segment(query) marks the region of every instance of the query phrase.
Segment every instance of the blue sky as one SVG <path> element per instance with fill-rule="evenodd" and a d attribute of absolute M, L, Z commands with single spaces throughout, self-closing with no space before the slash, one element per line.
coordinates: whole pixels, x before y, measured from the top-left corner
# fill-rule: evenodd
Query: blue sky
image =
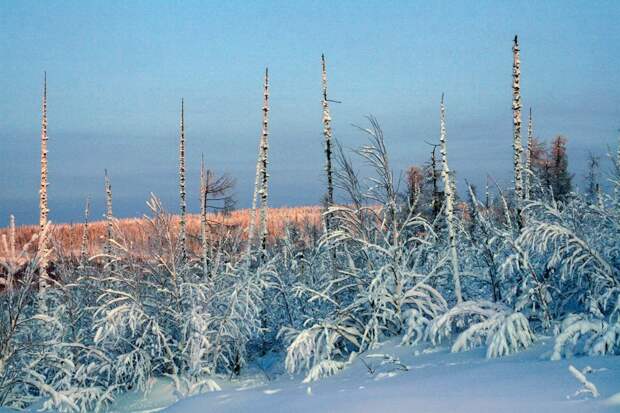
<path fill-rule="evenodd" d="M 330 96 L 343 102 L 332 106 L 334 134 L 346 147 L 358 146 L 366 138 L 350 124 L 364 124 L 364 115 L 374 114 L 383 126 L 395 172 L 426 161 L 429 147 L 423 141 L 438 139 L 438 104 L 441 93 L 446 92 L 450 162 L 460 178 L 480 183 L 487 172 L 508 186 L 511 172 L 511 41 L 516 32 L 521 38 L 523 105 L 534 108 L 536 134 L 545 140 L 562 133 L 569 138 L 569 158 L 577 184 L 581 184 L 588 150 L 604 156 L 607 145 L 616 145 L 620 121 L 620 2 L 559 1 L 531 2 L 497 1 L 456 2 L 398 1 L 209 2 L 205 1 L 5 1 L 0 3 L 0 226 L 12 212 L 20 223 L 33 223 L 37 219 L 40 101 L 43 70 L 48 72 L 50 188 L 51 220 L 58 222 L 80 221 L 85 197 L 92 196 L 94 217 L 103 212 L 103 169 L 108 168 L 113 182 L 116 216 L 141 216 L 150 192 L 159 195 L 170 210 L 176 209 L 178 121 L 180 98 L 185 97 L 186 113 L 190 210 L 198 210 L 198 171 L 201 153 L 216 172 L 226 172 L 236 178 L 238 206 L 249 205 L 260 126 L 263 70 L 269 65 L 271 80 L 271 200 L 273 205 L 315 204 L 320 200 L 324 185 L 320 93 L 320 56 L 324 51 L 328 60 Z"/>

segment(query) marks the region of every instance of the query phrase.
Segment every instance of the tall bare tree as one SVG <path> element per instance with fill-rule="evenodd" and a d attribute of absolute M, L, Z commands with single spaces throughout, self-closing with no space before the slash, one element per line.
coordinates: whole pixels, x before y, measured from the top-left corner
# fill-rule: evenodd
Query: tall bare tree
<path fill-rule="evenodd" d="M 532 177 L 532 154 L 534 142 L 533 129 L 533 124 L 532 111 L 531 106 L 529 110 L 528 125 L 528 135 L 526 155 L 525 176 L 525 193 L 524 195 L 526 199 L 530 199 L 531 195 Z"/>
<path fill-rule="evenodd" d="M 457 253 L 456 238 L 456 222 L 454 214 L 454 186 L 452 182 L 451 172 L 449 168 L 447 154 L 447 142 L 446 123 L 444 97 L 442 93 L 440 112 L 440 152 L 442 159 L 442 178 L 444 182 L 445 208 L 446 218 L 448 230 L 450 259 L 452 271 L 455 295 L 458 303 L 462 302 L 462 295 L 459 266 Z"/>
<path fill-rule="evenodd" d="M 331 118 L 329 106 L 328 96 L 327 73 L 325 57 L 323 53 L 321 56 L 322 70 L 322 106 L 323 110 L 322 115 L 323 131 L 325 147 L 326 163 L 325 167 L 327 180 L 326 206 L 328 210 L 333 204 L 333 197 L 334 191 L 332 165 L 332 137 Z M 328 231 L 331 227 L 331 218 L 328 212 L 326 216 L 326 227 Z"/>
<path fill-rule="evenodd" d="M 179 231 L 179 249 L 180 258 L 184 261 L 187 257 L 186 234 L 186 211 L 187 207 L 186 198 L 186 178 L 185 155 L 185 137 L 184 114 L 184 100 L 181 99 L 180 129 L 179 148 L 179 196 L 180 208 Z"/>
<path fill-rule="evenodd" d="M 514 172 L 515 194 L 518 201 L 523 199 L 523 188 L 522 153 L 523 151 L 521 139 L 521 111 L 522 107 L 521 103 L 520 80 L 521 71 L 520 66 L 520 50 L 518 40 L 518 36 L 515 35 L 513 43 L 513 81 L 512 86 L 513 98 L 512 102 L 513 118 L 513 140 L 514 162 Z"/>
<path fill-rule="evenodd" d="M 48 124 L 47 113 L 47 81 L 46 72 L 44 72 L 44 79 L 42 103 L 41 143 L 40 176 L 39 205 L 39 218 L 40 236 L 38 242 L 38 247 L 41 252 L 40 256 L 42 257 L 39 263 L 39 268 L 40 284 L 41 290 L 45 290 L 48 284 L 48 276 L 47 272 L 49 252 L 49 246 L 47 234 L 50 232 L 46 230 L 48 223 L 49 210 L 48 203 L 48 152 L 47 147 L 48 139 L 47 128 Z M 42 310 L 47 309 L 43 301 L 40 306 Z"/>
<path fill-rule="evenodd" d="M 268 68 L 265 69 L 264 83 L 263 106 L 262 108 L 263 114 L 261 134 L 259 142 L 255 181 L 250 218 L 248 236 L 247 254 L 248 262 L 250 257 L 256 234 L 256 223 L 257 207 L 260 201 L 260 212 L 259 227 L 258 231 L 260 243 L 260 248 L 263 254 L 266 248 L 267 228 L 267 212 L 268 190 L 268 174 L 267 170 L 268 160 L 268 123 L 269 101 L 269 87 Z"/>
<path fill-rule="evenodd" d="M 48 124 L 47 115 L 47 87 L 46 72 L 44 72 L 44 80 L 42 104 L 41 144 L 41 157 L 40 162 L 41 166 L 40 177 L 39 204 L 39 222 L 40 228 L 42 231 L 48 221 L 49 208 L 48 207 L 48 195 L 47 191 L 48 185 L 48 155 L 47 144 L 48 140 L 47 129 Z"/>
<path fill-rule="evenodd" d="M 262 111 L 263 111 L 263 122 L 261 141 L 261 177 L 260 175 L 261 187 L 259 192 L 260 196 L 260 247 L 263 254 L 266 250 L 267 237 L 268 233 L 267 222 L 268 200 L 268 180 L 269 176 L 267 168 L 268 168 L 268 150 L 269 146 L 268 135 L 269 90 L 269 81 L 268 70 L 266 67 L 264 82 L 264 98 Z"/>
<path fill-rule="evenodd" d="M 107 168 L 104 171 L 104 188 L 106 200 L 106 210 L 105 214 L 106 226 L 106 238 L 103 251 L 105 256 L 105 262 L 109 264 L 111 261 L 112 248 L 113 230 L 113 215 L 112 192 L 112 188 L 110 179 L 108 175 Z"/>
<path fill-rule="evenodd" d="M 207 274 L 208 268 L 208 252 L 207 229 L 207 203 L 209 180 L 210 178 L 205 168 L 204 157 L 203 155 L 201 159 L 200 180 L 201 183 L 200 188 L 200 196 L 201 206 L 200 210 L 201 248 L 201 257 L 203 269 L 203 274 Z"/>

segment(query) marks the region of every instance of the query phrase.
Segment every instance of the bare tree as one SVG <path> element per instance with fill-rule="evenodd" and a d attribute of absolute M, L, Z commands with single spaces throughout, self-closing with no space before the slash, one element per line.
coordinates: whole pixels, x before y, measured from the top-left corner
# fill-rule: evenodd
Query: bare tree
<path fill-rule="evenodd" d="M 106 238 L 103 251 L 105 256 L 105 262 L 109 264 L 111 261 L 112 248 L 113 230 L 113 219 L 112 188 L 109 176 L 108 175 L 107 168 L 104 171 L 104 188 L 106 199 L 106 210 L 105 214 L 106 224 Z"/>
<path fill-rule="evenodd" d="M 526 155 L 525 176 L 525 193 L 524 195 L 526 199 L 531 199 L 531 188 L 532 184 L 531 180 L 532 176 L 532 154 L 534 142 L 533 129 L 533 124 L 532 111 L 531 106 L 529 110 L 528 125 L 528 135 Z"/>
<path fill-rule="evenodd" d="M 322 103 L 323 111 L 322 116 L 324 140 L 325 144 L 326 166 L 325 166 L 327 182 L 326 207 L 328 211 L 326 217 L 326 228 L 329 232 L 331 228 L 331 221 L 329 213 L 329 209 L 333 204 L 334 201 L 333 196 L 334 191 L 332 165 L 332 137 L 331 118 L 327 90 L 327 74 L 325 57 L 323 53 L 321 57 L 322 67 Z"/>
<path fill-rule="evenodd" d="M 269 94 L 268 68 L 265 69 L 264 85 L 263 114 L 262 127 L 257 160 L 255 181 L 250 218 L 248 235 L 247 258 L 249 260 L 254 242 L 257 210 L 257 206 L 260 196 L 260 220 L 258 233 L 259 233 L 261 249 L 263 253 L 266 247 L 267 227 L 267 210 L 268 188 L 267 186 L 268 180 L 267 166 L 268 162 L 268 128 Z"/>
<path fill-rule="evenodd" d="M 517 36 L 515 34 L 513 46 L 513 81 L 512 85 L 513 97 L 512 103 L 513 117 L 513 140 L 514 162 L 514 172 L 515 194 L 518 202 L 523 198 L 523 185 L 522 180 L 523 176 L 522 165 L 522 154 L 523 150 L 521 140 L 521 104 L 520 81 L 520 50 Z"/>
<path fill-rule="evenodd" d="M 84 224 L 83 229 L 81 246 L 80 253 L 80 266 L 84 265 L 88 259 L 88 250 L 89 232 L 88 234 L 89 220 L 90 198 L 91 197 L 87 197 L 85 206 L 84 215 Z"/>
<path fill-rule="evenodd" d="M 440 151 L 442 159 L 442 178 L 444 182 L 445 206 L 446 218 L 448 230 L 450 257 L 454 286 L 455 295 L 458 303 L 463 302 L 461 288 L 459 268 L 456 243 L 456 225 L 454 213 L 454 188 L 452 181 L 451 172 L 449 168 L 447 154 L 447 141 L 445 111 L 444 97 L 442 94 L 440 110 Z"/>
<path fill-rule="evenodd" d="M 207 229 L 207 212 L 208 182 L 209 178 L 205 169 L 204 154 L 201 159 L 200 178 L 200 201 L 201 209 L 200 207 L 201 241 L 201 257 L 203 269 L 203 274 L 207 274 L 208 270 L 208 252 Z"/>
<path fill-rule="evenodd" d="M 41 236 L 39 238 L 39 249 L 42 251 L 39 269 L 40 286 L 42 291 L 48 286 L 48 276 L 47 271 L 49 252 L 48 237 L 43 234 L 49 232 L 44 230 L 48 225 L 49 210 L 48 205 L 48 195 L 47 191 L 48 185 L 48 155 L 47 144 L 48 140 L 47 129 L 48 122 L 47 117 L 47 83 L 46 72 L 44 72 L 44 79 L 42 105 L 41 143 L 41 157 L 40 162 L 41 166 L 40 177 L 39 206 L 39 224 Z M 45 309 L 45 304 L 43 303 L 43 309 Z"/>
<path fill-rule="evenodd" d="M 259 192 L 260 198 L 260 247 L 263 255 L 266 250 L 266 245 L 268 232 L 267 223 L 268 193 L 268 178 L 269 176 L 267 171 L 268 163 L 268 123 L 269 101 L 269 84 L 268 69 L 266 68 L 265 72 L 264 87 L 263 118 L 263 122 L 261 142 L 261 177 L 260 175 L 261 187 Z"/>
<path fill-rule="evenodd" d="M 211 170 L 206 168 L 203 157 L 201 161 L 200 180 L 200 229 L 201 251 L 201 258 L 204 274 L 208 274 L 209 264 L 210 259 L 209 254 L 210 247 L 209 242 L 209 229 L 210 223 L 208 217 L 209 209 L 213 210 L 226 212 L 234 202 L 231 192 L 236 182 L 226 174 L 220 176 L 216 178 Z"/>
<path fill-rule="evenodd" d="M 439 182 L 438 170 L 437 166 L 436 151 L 438 145 L 434 144 L 432 146 L 430 168 L 429 174 L 432 182 L 432 196 L 431 200 L 432 220 L 434 221 L 437 216 L 438 216 L 441 209 L 442 197 L 439 191 L 438 180 Z"/>
<path fill-rule="evenodd" d="M 261 166 L 262 137 L 262 136 L 262 134 L 259 143 L 258 154 L 256 166 L 255 180 L 251 206 L 249 224 L 247 246 L 247 255 L 248 261 L 250 257 L 255 238 L 258 197 L 260 188 Z"/>
<path fill-rule="evenodd" d="M 48 158 L 47 141 L 48 143 L 47 127 L 48 123 L 47 118 L 47 89 L 46 72 L 44 72 L 44 80 L 42 104 L 42 114 L 41 137 L 41 157 L 40 162 L 41 166 L 40 177 L 39 206 L 39 225 L 41 230 L 44 228 L 48 221 L 48 214 L 49 214 L 47 189 L 48 185 Z"/>
<path fill-rule="evenodd" d="M 185 156 L 185 138 L 184 115 L 184 101 L 182 98 L 181 101 L 180 130 L 179 149 L 179 195 L 180 209 L 179 232 L 179 251 L 181 260 L 185 261 L 187 257 L 186 234 L 186 211 L 187 207 L 186 198 L 186 179 Z"/>

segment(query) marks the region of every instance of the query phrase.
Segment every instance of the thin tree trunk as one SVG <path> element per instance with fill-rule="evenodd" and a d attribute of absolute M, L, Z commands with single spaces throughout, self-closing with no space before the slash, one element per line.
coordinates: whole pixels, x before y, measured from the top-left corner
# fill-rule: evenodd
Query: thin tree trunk
<path fill-rule="evenodd" d="M 105 215 L 106 221 L 106 238 L 104 248 L 105 261 L 108 266 L 111 262 L 112 249 L 113 227 L 113 219 L 112 188 L 109 176 L 108 177 L 107 169 L 105 169 L 104 174 L 104 187 L 106 199 L 106 211 Z"/>
<path fill-rule="evenodd" d="M 326 206 L 328 210 L 333 204 L 333 196 L 334 192 L 332 164 L 332 136 L 331 119 L 327 91 L 327 74 L 325 56 L 321 55 L 322 69 L 322 104 L 323 110 L 322 115 L 323 131 L 325 146 L 326 164 L 325 169 L 326 171 L 327 181 Z M 327 232 L 332 228 L 331 215 L 328 211 L 325 222 Z"/>
<path fill-rule="evenodd" d="M 246 253 L 248 261 L 251 257 L 252 249 L 256 235 L 256 224 L 257 210 L 258 196 L 260 188 L 261 165 L 262 135 L 259 143 L 258 154 L 256 166 L 255 182 L 254 187 L 252 201 L 252 206 L 250 212 L 247 246 L 247 251 Z"/>
<path fill-rule="evenodd" d="M 15 217 L 11 214 L 9 218 L 9 248 L 10 260 L 13 265 L 15 263 L 16 255 L 16 236 Z M 11 287 L 9 284 L 9 288 Z"/>
<path fill-rule="evenodd" d="M 268 123 L 269 101 L 269 85 L 268 68 L 265 72 L 264 88 L 263 117 L 263 122 L 261 142 L 261 176 L 260 174 L 261 187 L 259 192 L 260 196 L 260 243 L 261 253 L 264 257 L 266 251 L 268 230 L 267 225 L 268 191 L 268 177 L 269 177 L 267 169 L 268 163 Z"/>
<path fill-rule="evenodd" d="M 46 72 L 44 72 L 44 82 L 42 104 L 41 144 L 40 175 L 39 208 L 39 223 L 40 229 L 39 248 L 42 258 L 39 264 L 39 272 L 40 286 L 41 290 L 45 290 L 48 285 L 47 263 L 48 251 L 48 237 L 44 235 L 46 227 L 48 223 L 49 210 L 48 205 L 48 195 L 47 191 L 48 185 L 48 155 L 47 144 L 48 140 L 47 129 L 48 124 L 47 117 L 47 85 Z"/>
<path fill-rule="evenodd" d="M 259 141 L 255 180 L 252 202 L 252 207 L 250 213 L 248 236 L 248 242 L 246 255 L 248 264 L 249 264 L 256 235 L 256 227 L 257 209 L 260 196 L 260 210 L 261 220 L 258 231 L 261 241 L 261 249 L 262 247 L 263 223 L 262 218 L 264 213 L 266 222 L 266 210 L 263 212 L 263 194 L 266 200 L 266 193 L 264 189 L 264 185 L 267 175 L 266 171 L 267 155 L 265 152 L 268 145 L 268 91 L 268 68 L 265 72 L 264 89 L 263 114 L 263 124 Z"/>
<path fill-rule="evenodd" d="M 451 173 L 449 168 L 447 156 L 447 141 L 445 111 L 444 98 L 442 94 L 440 113 L 440 151 L 443 165 L 442 172 L 442 178 L 444 182 L 444 186 L 446 211 L 446 218 L 448 230 L 450 259 L 451 263 L 455 295 L 458 303 L 462 302 L 462 295 L 458 260 L 456 242 L 456 226 L 454 214 L 454 187 L 452 183 Z"/>
<path fill-rule="evenodd" d="M 48 196 L 47 192 L 48 182 L 48 155 L 47 144 L 48 140 L 47 129 L 47 88 L 46 73 L 44 73 L 44 82 L 42 106 L 41 146 L 41 157 L 40 162 L 41 166 L 40 177 L 39 206 L 39 220 L 40 230 L 43 230 L 48 221 L 48 216 L 49 212 L 48 205 Z"/>
<path fill-rule="evenodd" d="M 532 169 L 532 161 L 533 139 L 533 124 L 532 111 L 531 106 L 529 110 L 528 125 L 528 135 L 526 155 L 525 180 L 525 198 L 529 200 L 532 195 L 532 184 L 531 180 L 532 174 L 531 167 Z"/>
<path fill-rule="evenodd" d="M 521 140 L 521 110 L 520 77 L 520 52 L 517 35 L 515 37 L 513 47 L 513 82 L 512 86 L 513 96 L 512 106 L 513 114 L 513 140 L 514 162 L 514 172 L 515 194 L 518 205 L 523 198 L 523 185 L 522 180 L 523 176 L 522 165 L 522 154 L 523 150 Z"/>
<path fill-rule="evenodd" d="M 83 267 L 88 259 L 88 250 L 89 232 L 88 234 L 89 220 L 90 199 L 89 196 L 86 200 L 84 215 L 84 223 L 80 253 L 80 266 Z"/>
<path fill-rule="evenodd" d="M 187 258 L 186 235 L 186 211 L 187 207 L 186 200 L 186 179 L 185 156 L 185 139 L 184 116 L 184 101 L 182 98 L 181 103 L 180 128 L 179 151 L 179 195 L 180 209 L 179 232 L 179 251 L 181 260 L 184 262 Z"/>
<path fill-rule="evenodd" d="M 432 217 L 434 221 L 438 214 L 441 208 L 440 203 L 438 185 L 437 167 L 436 152 L 437 145 L 434 145 L 431 154 L 431 175 L 433 187 L 432 200 Z"/>
<path fill-rule="evenodd" d="M 201 211 L 200 215 L 201 229 L 201 252 L 203 271 L 204 275 L 208 274 L 208 252 L 207 229 L 207 199 L 209 183 L 209 179 L 208 172 L 205 170 L 204 157 L 203 155 L 201 162 Z"/>
<path fill-rule="evenodd" d="M 489 182 L 489 178 L 487 174 L 485 182 L 485 206 L 487 210 L 490 206 L 490 199 Z"/>

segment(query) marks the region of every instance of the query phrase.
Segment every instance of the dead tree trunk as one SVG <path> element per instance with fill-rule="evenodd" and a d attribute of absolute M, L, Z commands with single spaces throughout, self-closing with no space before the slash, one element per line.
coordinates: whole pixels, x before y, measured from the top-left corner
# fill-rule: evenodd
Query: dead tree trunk
<path fill-rule="evenodd" d="M 462 295 L 456 241 L 456 222 L 454 214 L 454 187 L 452 183 L 451 173 L 449 168 L 447 154 L 447 141 L 444 98 L 442 94 L 440 113 L 440 151 L 442 158 L 442 178 L 444 182 L 445 209 L 449 240 L 449 248 L 455 295 L 458 303 L 462 302 Z"/>
<path fill-rule="evenodd" d="M 185 156 L 185 138 L 184 115 L 184 101 L 182 98 L 181 103 L 180 128 L 179 151 L 179 197 L 180 207 L 179 230 L 179 255 L 182 262 L 185 262 L 187 257 L 186 234 L 186 211 L 187 207 L 186 198 L 186 179 Z"/>
<path fill-rule="evenodd" d="M 261 253 L 264 257 L 266 251 L 268 230 L 267 225 L 268 193 L 268 180 L 269 176 L 267 171 L 268 165 L 268 123 L 269 101 L 269 85 L 268 68 L 265 71 L 264 87 L 263 116 L 263 122 L 261 142 L 261 170 L 260 175 L 261 187 L 259 192 L 260 198 L 260 243 Z"/>
<path fill-rule="evenodd" d="M 326 172 L 327 180 L 326 207 L 328 211 L 333 204 L 334 193 L 332 163 L 332 136 L 331 119 L 327 91 L 327 74 L 325 56 L 321 55 L 322 69 L 322 106 L 323 110 L 322 115 L 324 141 L 325 145 L 326 164 L 325 168 Z M 325 222 L 326 229 L 329 231 L 332 225 L 330 213 L 327 211 Z"/>

